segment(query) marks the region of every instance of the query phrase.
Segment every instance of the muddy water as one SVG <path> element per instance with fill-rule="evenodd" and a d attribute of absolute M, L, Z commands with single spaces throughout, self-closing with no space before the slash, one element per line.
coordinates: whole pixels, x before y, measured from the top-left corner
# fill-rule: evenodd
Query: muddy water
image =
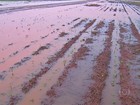
<path fill-rule="evenodd" d="M 61 39 L 61 37 L 58 41 L 54 41 L 50 43 L 52 44 L 57 42 L 58 43 L 60 44 L 56 44 L 60 47 L 55 46 L 57 45 L 53 45 L 53 47 L 48 50 L 41 52 L 41 54 L 37 55 L 33 58 L 32 59 L 30 62 L 27 63 L 29 64 L 23 65 L 20 67 L 13 70 L 15 71 L 10 73 L 10 75 L 8 72 L 8 77 L 3 81 L 0 82 L 6 85 L 1 86 L 1 89 L 3 89 L 2 93 L 6 93 L 8 90 L 10 91 L 12 90 L 9 90 L 10 89 L 6 87 L 10 87 L 10 83 L 9 79 L 10 79 L 12 75 L 12 79 L 13 81 L 15 80 L 17 81 L 15 85 L 13 82 L 12 86 L 13 84 L 15 88 L 17 88 L 16 90 L 19 90 L 19 91 L 16 92 L 19 93 L 20 89 L 21 88 L 20 85 L 22 82 L 29 80 L 34 77 L 34 75 L 38 73 L 40 70 L 40 65 L 42 69 L 45 65 L 46 59 L 48 59 L 49 55 L 49 52 L 51 52 L 51 55 L 61 48 L 63 44 L 67 41 L 67 38 L 71 39 L 70 38 L 74 36 L 66 36 L 66 37 Z M 75 31 L 75 33 L 70 33 L 74 35 L 77 33 L 78 36 L 78 32 Z M 75 29 L 79 30 L 83 28 L 83 27 L 79 29 L 77 28 Z M 27 67 L 27 71 L 26 72 L 24 71 Z M 37 58 L 38 60 L 38 62 L 34 62 L 36 61 Z M 62 64 L 58 64 L 59 67 Z M 13 75 L 14 73 L 14 77 Z M 19 80 L 16 80 L 17 79 Z"/>
<path fill-rule="evenodd" d="M 115 28 L 112 34 L 112 39 L 111 43 L 112 41 L 111 54 L 111 60 L 109 65 L 108 74 L 108 78 L 106 79 L 106 83 L 105 87 L 103 91 L 103 98 L 101 103 L 103 104 L 101 105 L 121 105 L 119 98 L 119 94 L 120 88 L 119 84 L 120 80 L 119 67 L 120 61 L 119 56 L 120 58 L 120 47 L 119 43 L 118 43 L 120 39 L 119 32 L 119 22 L 117 21 L 115 21 Z"/>
<path fill-rule="evenodd" d="M 23 17 L 24 22 L 21 22 L 23 23 L 26 22 L 30 24 L 36 20 L 35 25 L 32 26 L 29 32 L 26 32 L 29 34 L 29 38 L 24 38 L 25 34 L 22 30 L 19 29 L 17 32 L 15 28 L 11 33 L 13 35 L 15 35 L 12 39 L 8 37 L 6 27 L 9 27 L 9 29 L 14 28 L 14 26 L 22 27 L 22 25 L 22 24 L 20 26 L 20 18 L 19 20 L 15 17 L 15 13 L 10 15 L 10 16 L 6 18 L 9 20 L 4 23 L 5 24 L 2 28 L 2 34 L 7 35 L 3 38 L 10 41 L 10 44 L 13 40 L 13 47 L 12 44 L 9 48 L 9 45 L 6 50 L 5 48 L 2 52 L 0 57 L 5 57 L 5 63 L 1 64 L 1 71 L 4 71 L 6 68 L 6 78 L 3 82 L 2 80 L 1 83 L 4 84 L 0 86 L 1 90 L 1 94 L 7 94 L 2 96 L 3 98 L 7 100 L 6 96 L 7 97 L 9 97 L 9 94 L 11 91 L 10 87 L 12 82 L 12 84 L 12 85 L 15 89 L 12 94 L 15 95 L 18 93 L 23 94 L 21 93 L 20 92 L 21 86 L 19 85 L 23 84 L 23 82 L 28 80 L 32 78 L 33 76 L 39 72 L 41 68 L 45 66 L 45 63 L 48 58 L 49 57 L 55 54 L 63 45 L 65 43 L 74 36 L 79 34 L 78 33 L 84 28 L 84 25 L 80 25 L 79 27 L 74 29 L 70 29 L 71 26 L 72 28 L 75 23 L 71 23 L 70 28 L 68 25 L 64 27 L 65 26 L 61 26 L 61 25 L 69 23 L 73 20 L 70 19 L 74 19 L 78 17 L 77 16 L 66 19 L 66 21 L 62 21 L 65 16 L 62 16 L 63 18 L 59 20 L 57 17 L 58 16 L 52 16 L 56 22 L 57 23 L 57 20 L 59 24 L 54 24 L 56 25 L 54 26 L 51 25 L 55 23 L 55 21 L 50 20 L 49 22 L 48 19 L 52 19 L 53 18 L 49 17 L 45 20 L 47 20 L 46 24 L 42 24 L 44 23 L 44 20 L 37 19 L 40 18 L 40 15 L 46 17 L 43 11 L 41 15 L 41 12 L 39 15 L 33 14 L 32 13 L 31 17 L 34 17 L 29 19 L 24 15 L 20 12 L 18 15 L 20 16 L 18 17 Z M 31 57 L 30 61 L 26 63 L 21 65 L 21 67 L 15 67 L 15 68 L 11 70 L 11 68 L 9 71 L 9 67 L 13 67 L 12 65 L 16 63 L 25 57 Z M 39 48 L 46 45 L 46 43 L 50 43 L 50 49 L 48 50 L 41 51 L 39 55 L 35 56 L 32 56 L 33 53 Z M 69 33 L 69 35 L 63 38 L 59 38 L 59 40 L 54 41 L 56 40 L 53 39 L 58 38 L 59 33 L 65 31 Z M 16 55 L 7 59 L 7 55 L 10 55 L 11 52 L 15 52 L 16 51 L 20 52 Z M 8 43 L 1 42 L 1 48 L 2 48 L 8 45 Z M 52 33 L 56 28 L 60 28 L 60 32 Z M 49 36 L 45 39 L 41 39 L 40 37 L 44 35 L 44 36 L 48 35 L 49 33 Z M 23 48 L 27 45 L 28 42 L 30 45 L 30 47 L 23 50 Z M 28 31 L 28 25 L 27 27 L 24 23 L 23 26 L 25 25 L 25 27 L 23 30 L 25 29 L 26 30 Z M 26 40 L 16 41 L 19 39 L 17 38 L 21 39 L 25 39 Z M 62 9 L 60 9 L 56 11 L 56 9 L 53 9 L 57 12 Z M 65 13 L 65 11 L 63 11 L 60 15 L 61 17 L 61 14 Z M 3 19 L 6 14 L 0 18 Z M 14 22 L 13 26 L 10 25 L 11 22 L 11 24 Z M 43 30 L 38 32 L 35 30 Z M 18 36 L 18 32 L 22 33 Z M 37 27 L 41 25 L 43 27 L 39 28 L 41 27 Z M 18 81 L 15 83 L 12 81 L 16 81 L 14 80 Z M 71 12 L 67 14 L 71 14 L 73 12 Z M 29 11 L 26 11 L 25 14 L 26 14 L 26 12 L 28 13 Z M 11 82 L 11 78 L 12 76 L 12 80 Z M 56 45 L 54 44 L 59 43 Z M 45 29 L 46 26 L 46 30 L 43 29 Z M 51 10 L 46 10 L 49 11 Z M 9 91 L 8 93 L 6 92 Z"/>
<path fill-rule="evenodd" d="M 66 65 L 67 67 L 67 63 L 68 65 L 74 52 L 76 52 L 83 43 L 84 45 L 84 41 L 82 41 L 84 37 L 79 37 L 81 38 L 77 40 L 66 53 L 63 58 L 59 59 L 55 65 L 42 77 L 41 77 L 38 85 L 29 92 L 29 94 L 25 95 L 24 99 L 20 102 L 19 101 L 19 105 L 30 104 L 30 105 L 34 104 L 32 105 L 37 105 L 41 103 L 42 98 L 46 96 L 45 95 L 46 91 L 50 90 L 50 89 L 52 86 L 53 85 L 56 83 L 59 77 L 62 73 L 65 67 Z M 34 95 L 32 94 L 37 94 L 37 96 L 31 97 Z M 34 100 L 34 102 L 30 101 L 33 100 Z M 39 96 L 40 98 L 38 101 Z M 41 93 L 40 91 L 41 89 Z"/>
<path fill-rule="evenodd" d="M 90 76 L 92 72 L 92 66 L 94 65 L 92 61 L 94 60 L 102 49 L 100 46 L 100 50 L 98 47 L 99 45 L 97 45 L 98 41 L 101 41 L 99 40 L 93 42 L 93 46 L 92 44 L 88 46 L 90 51 L 91 52 L 86 54 L 90 54 L 83 59 L 85 60 L 78 61 L 77 66 L 76 68 L 71 70 L 71 71 L 68 75 L 68 76 L 65 80 L 65 81 L 61 87 L 62 88 L 58 88 L 57 91 L 59 97 L 55 99 L 53 105 L 69 105 L 84 104 L 83 97 L 86 93 L 88 89 L 88 85 L 89 87 L 92 82 L 93 82 L 90 78 Z M 105 41 L 101 40 L 102 43 L 100 45 L 103 46 L 103 42 Z M 94 51 L 94 50 L 96 49 L 96 55 Z M 93 54 L 94 52 L 94 56 Z"/>
<path fill-rule="evenodd" d="M 98 55 L 103 51 L 104 47 L 104 43 L 106 38 L 105 34 L 106 28 L 103 28 L 103 30 L 99 29 L 102 35 L 98 35 L 90 39 L 93 39 L 93 43 L 85 44 L 83 45 L 89 48 L 89 51 L 87 53 L 88 55 L 84 56 L 82 60 L 77 60 L 79 61 L 75 62 L 77 64 L 76 68 L 70 68 L 68 74 L 68 75 L 65 79 L 63 83 L 59 88 L 59 86 L 55 88 L 55 89 L 57 96 L 55 99 L 49 99 L 48 97 L 48 101 L 52 100 L 54 101 L 52 105 L 71 105 L 84 104 L 84 102 L 83 98 L 87 92 L 89 87 L 92 82 L 93 84 L 92 78 L 91 80 L 91 75 L 93 72 L 92 68 L 95 64 L 96 61 L 95 60 Z M 93 31 L 95 27 L 92 27 L 88 29 L 88 33 L 83 35 L 82 37 L 85 39 L 89 37 L 89 34 Z M 102 43 L 99 43 L 100 42 Z"/>
<path fill-rule="evenodd" d="M 71 34 L 63 38 L 59 38 L 59 40 L 55 40 L 53 39 L 58 38 L 59 33 L 60 35 L 61 29 L 60 32 L 58 32 L 51 34 L 45 39 L 39 39 L 39 41 L 30 45 L 29 48 L 24 49 L 19 51 L 19 54 L 8 59 L 9 60 L 4 63 L 0 65 L 1 69 L 2 70 L 7 69 L 8 72 L 8 68 L 12 67 L 12 64 L 19 62 L 20 60 L 21 59 L 25 57 L 31 57 L 33 62 L 34 60 L 35 62 L 36 58 L 40 57 L 39 58 L 38 60 L 42 58 L 43 59 L 44 59 L 50 56 L 51 55 L 52 55 L 56 52 L 62 47 L 64 43 L 66 43 L 68 39 L 70 39 L 79 33 L 78 31 L 82 29 L 83 28 L 76 28 L 71 30 L 71 33 L 69 29 L 63 29 L 63 28 L 62 26 L 63 31 L 70 32 L 69 34 Z M 43 46 L 48 46 L 49 52 L 48 50 L 44 50 L 40 52 L 42 54 L 34 55 L 33 54 L 34 52 L 38 50 L 38 49 L 42 47 Z M 57 44 L 58 46 L 55 45 L 55 43 L 59 43 Z M 22 67 L 21 71 L 23 69 Z M 40 62 L 42 61 L 41 59 Z M 31 65 L 33 64 L 28 64 Z M 21 72 L 20 69 L 19 71 Z M 49 53 L 50 52 L 52 53 Z"/>
<path fill-rule="evenodd" d="M 124 39 L 123 41 L 127 44 L 138 44 L 138 38 L 135 38 L 131 31 L 132 31 L 129 25 L 133 22 L 139 32 L 139 15 L 134 10 L 130 6 L 123 4 L 128 13 L 124 9 L 121 3 L 96 2 L 93 2 L 93 4 L 98 4 L 102 6 L 91 6 L 89 7 L 84 4 L 68 6 L 51 8 L 43 9 L 37 9 L 6 14 L 2 14 L 0 17 L 0 35 L 1 39 L 0 44 L 0 85 L 0 94 L 0 104 L 4 105 L 9 103 L 11 95 L 16 97 L 14 105 L 16 105 L 17 100 L 19 105 L 23 105 L 27 104 L 32 105 L 40 105 L 41 101 L 46 97 L 46 92 L 49 91 L 52 86 L 57 83 L 58 79 L 64 71 L 66 66 L 70 63 L 72 59 L 72 55 L 83 45 L 89 48 L 90 50 L 83 60 L 79 60 L 77 63 L 77 68 L 72 68 L 69 73 L 62 86 L 56 88 L 56 92 L 59 97 L 54 99 L 54 105 L 61 105 L 66 102 L 70 105 L 80 103 L 84 103 L 84 100 L 82 100 L 82 96 L 85 96 L 86 91 L 88 91 L 88 87 L 90 83 L 95 81 L 89 79 L 89 75 L 92 73 L 91 68 L 94 64 L 94 59 L 96 62 L 96 58 L 100 53 L 104 47 L 104 42 L 106 38 L 104 34 L 108 26 L 109 21 L 115 20 L 115 29 L 113 32 L 111 52 L 111 59 L 108 71 L 109 71 L 108 77 L 106 81 L 106 85 L 103 91 L 102 102 L 103 105 L 109 105 L 113 104 L 120 105 L 119 97 L 118 94 L 120 89 L 119 84 L 119 72 L 118 70 L 120 62 L 120 47 L 118 42 L 120 38 L 119 35 L 119 22 L 127 23 L 124 27 L 130 31 L 124 33 Z M 49 65 L 46 62 L 52 57 L 56 55 L 67 42 L 81 33 L 84 28 L 85 30 L 85 24 L 96 18 L 94 25 L 89 28 L 82 35 L 75 43 L 71 45 L 69 49 L 65 52 L 63 56 L 54 62 Z M 138 58 L 134 60 L 133 58 L 131 68 L 132 79 L 139 89 L 139 55 L 134 57 Z M 39 72 L 45 69 L 45 67 L 50 67 L 49 71 L 45 72 L 44 74 L 37 78 L 37 84 L 30 89 L 26 94 L 22 91 L 23 85 L 34 78 Z M 94 30 L 95 26 L 102 20 L 105 24 L 104 28 L 98 30 Z M 84 40 L 89 39 L 93 39 L 93 44 L 92 41 L 88 43 Z M 68 33 L 65 35 L 60 37 L 60 33 Z M 100 35 L 98 35 L 98 31 L 101 31 Z"/>
<path fill-rule="evenodd" d="M 75 11 L 79 12 L 81 10 L 75 6 L 71 6 L 70 9 L 68 8 L 70 7 L 57 8 L 49 9 L 42 9 L 42 11 L 35 10 L 34 12 L 30 10 L 28 11 L 24 11 L 24 15 L 22 12 L 18 12 L 18 16 L 16 17 L 21 17 L 23 18 L 18 18 L 14 17 L 15 13 L 14 13 L 10 15 L 5 14 L 4 16 L 1 16 L 0 21 L 1 19 L 1 36 L 4 39 L 0 42 L 1 48 L 1 55 L 0 57 L 1 61 L 5 60 L 5 59 L 7 60 L 9 55 L 11 55 L 11 53 L 16 53 L 16 51 L 22 50 L 26 45 L 22 43 L 31 44 L 30 42 L 37 41 L 38 41 L 39 37 L 47 35 L 55 31 L 56 33 L 56 29 L 59 28 L 63 31 L 63 29 L 67 28 L 69 29 L 68 24 L 67 27 L 61 27 L 61 25 L 65 25 L 71 21 L 71 20 L 76 18 L 79 17 L 92 17 L 88 15 L 91 13 L 83 16 L 82 14 L 83 13 L 87 10 L 89 10 L 90 9 L 86 9 L 85 11 L 80 12 L 81 14 L 76 15 L 72 13 Z M 29 18 L 27 14 L 32 14 Z M 5 18 L 5 16 L 7 21 L 3 22 L 3 21 Z M 84 8 L 84 6 L 80 6 L 80 8 Z M 12 44 L 11 46 L 7 46 L 10 44 Z M 52 15 L 47 15 L 47 13 L 50 14 Z M 57 33 L 53 34 L 56 35 L 57 35 Z M 57 16 L 54 14 L 58 14 Z M 69 9 L 67 11 L 67 8 Z M 56 25 L 54 26 L 53 26 L 54 24 Z M 2 35 L 6 35 L 4 36 L 2 36 Z M 72 9 L 74 8 L 75 10 Z M 6 28 L 9 27 L 8 29 Z M 9 32 L 11 33 L 6 33 Z M 23 39 L 25 40 L 20 40 Z M 2 41 L 5 40 L 4 42 Z M 9 43 L 4 43 L 7 42 Z M 91 12 L 93 12 L 92 10 Z M 70 15 L 71 13 L 71 17 Z M 58 23 L 56 24 L 54 23 Z M 50 12 L 51 11 L 53 12 Z M 37 13 L 39 14 L 36 14 Z M 40 26 L 42 27 L 39 27 Z"/>

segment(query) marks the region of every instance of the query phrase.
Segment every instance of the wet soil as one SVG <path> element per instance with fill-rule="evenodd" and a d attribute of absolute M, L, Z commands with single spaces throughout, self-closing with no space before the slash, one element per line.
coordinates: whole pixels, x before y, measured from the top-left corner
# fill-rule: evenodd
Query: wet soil
<path fill-rule="evenodd" d="M 0 105 L 139 105 L 140 101 L 140 28 L 139 7 L 120 2 L 94 1 L 87 3 L 84 1 L 82 2 L 53 4 L 45 5 L 27 6 L 1 9 L 0 12 L 0 38 L 0 85 Z"/>
<path fill-rule="evenodd" d="M 109 26 L 108 33 L 107 31 L 108 39 L 106 39 L 105 43 L 105 47 L 103 52 L 97 57 L 96 62 L 96 66 L 92 69 L 94 70 L 94 74 L 93 74 L 92 78 L 95 82 L 95 84 L 94 84 L 90 87 L 89 88 L 89 93 L 85 97 L 87 101 L 85 104 L 86 105 L 96 105 L 100 104 L 101 100 L 102 92 L 105 85 L 105 81 L 108 75 L 108 71 L 107 71 L 110 59 L 111 51 L 111 47 L 110 49 L 111 45 L 112 33 L 114 28 L 114 24 L 112 21 Z"/>
<path fill-rule="evenodd" d="M 53 100 L 55 97 L 57 97 L 57 93 L 56 90 L 57 88 L 62 86 L 63 83 L 67 77 L 69 73 L 69 70 L 73 68 L 77 68 L 77 61 L 81 59 L 84 59 L 82 58 L 87 55 L 85 54 L 90 50 L 88 48 L 82 45 L 78 50 L 75 54 L 74 52 L 71 62 L 72 63 L 70 63 L 66 66 L 64 71 L 60 77 L 58 79 L 57 83 L 51 87 L 52 88 L 48 91 L 47 92 L 46 94 L 49 98 L 47 100 L 49 99 L 52 101 L 48 101 L 47 103 L 46 98 L 44 101 L 41 102 L 45 104 L 43 105 L 46 105 L 46 103 L 50 104 L 50 105 L 54 103 L 54 100 Z M 50 98 L 54 98 L 52 99 Z"/>
<path fill-rule="evenodd" d="M 131 61 L 134 62 L 133 59 L 136 59 L 136 55 L 139 55 L 140 54 L 138 50 L 137 50 L 138 48 L 139 50 L 140 46 L 139 44 L 134 45 L 130 44 L 127 44 L 122 41 L 120 45 L 121 45 L 121 57 L 120 72 L 120 82 L 121 88 L 120 95 L 122 102 L 122 104 L 127 105 L 132 105 L 130 104 L 137 105 L 140 103 L 139 99 L 140 97 L 139 91 L 140 93 L 139 87 L 138 89 L 138 84 L 134 82 L 132 78 L 133 78 L 132 70 L 134 69 L 131 70 L 131 66 L 133 66 L 133 67 L 135 66 L 130 64 Z M 138 37 L 136 33 L 137 33 L 137 31 L 134 26 L 133 28 L 134 30 L 132 31 L 134 36 L 137 38 Z M 122 39 L 123 41 L 123 35 L 121 35 Z M 133 71 L 133 73 L 138 73 L 135 71 Z M 121 31 L 122 33 L 124 29 L 122 29 Z M 130 26 L 131 28 L 133 27 L 131 26 Z M 138 54 L 137 52 L 138 51 Z"/>
<path fill-rule="evenodd" d="M 67 33 L 63 32 L 58 35 L 61 37 L 63 37 L 69 33 Z"/>

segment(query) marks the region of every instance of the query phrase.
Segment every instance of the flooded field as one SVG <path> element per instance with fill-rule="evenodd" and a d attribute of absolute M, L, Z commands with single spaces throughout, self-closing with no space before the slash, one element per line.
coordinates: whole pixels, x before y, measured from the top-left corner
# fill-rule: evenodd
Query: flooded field
<path fill-rule="evenodd" d="M 94 2 L 71 3 L 65 4 L 61 3 L 53 5 L 44 6 L 43 8 L 37 5 L 33 6 L 15 7 L 10 7 L 0 8 L 0 105 L 140 105 L 140 7 L 121 2 L 94 1 Z"/>

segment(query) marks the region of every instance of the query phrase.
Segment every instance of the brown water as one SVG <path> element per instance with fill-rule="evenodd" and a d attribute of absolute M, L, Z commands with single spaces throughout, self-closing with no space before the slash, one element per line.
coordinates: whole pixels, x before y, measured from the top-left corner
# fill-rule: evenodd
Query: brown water
<path fill-rule="evenodd" d="M 108 27 L 109 21 L 115 20 L 115 28 L 112 35 L 111 58 L 108 70 L 108 76 L 105 82 L 106 85 L 102 91 L 101 98 L 102 96 L 101 104 L 104 105 L 113 105 L 111 104 L 121 105 L 119 97 L 119 92 L 121 88 L 119 85 L 120 79 L 119 69 L 120 63 L 120 46 L 119 42 L 121 38 L 119 30 L 121 24 L 127 23 L 125 27 L 130 31 L 123 33 L 125 36 L 123 41 L 128 44 L 139 44 L 138 39 L 135 38 L 129 26 L 132 21 L 136 27 L 136 28 L 140 33 L 139 17 L 138 13 L 131 8 L 135 8 L 135 6 L 131 7 L 125 4 L 117 3 L 99 2 L 95 1 L 87 4 L 98 4 L 100 6 L 85 6 L 86 4 L 81 4 L 48 8 L 41 8 L 23 11 L 18 11 L 9 13 L 1 14 L 0 17 L 0 85 L 0 105 L 10 105 L 13 101 L 13 105 L 41 105 L 41 102 L 49 101 L 53 100 L 54 101 L 48 105 L 73 105 L 82 104 L 85 102 L 85 98 L 83 98 L 88 92 L 90 85 L 95 82 L 90 76 L 94 73 L 92 69 L 96 64 L 96 59 L 99 54 L 104 51 L 105 41 L 108 37 L 106 35 Z M 81 47 L 81 45 L 86 46 L 89 50 L 83 59 L 77 61 L 77 68 L 71 68 L 68 73 L 61 86 L 55 86 L 56 96 L 50 97 L 45 94 L 52 89 L 52 87 L 56 85 L 60 76 L 62 75 L 66 68 L 71 62 L 75 53 L 78 52 Z M 132 80 L 136 85 L 139 89 L 139 54 L 131 62 L 135 63 L 130 66 L 134 70 L 129 71 L 132 75 Z M 29 83 L 31 87 L 27 93 L 24 93 L 23 88 L 26 83 Z M 101 21 L 106 25 L 100 26 L 96 29 L 96 28 Z M 90 39 L 92 43 L 86 43 L 86 39 Z M 51 59 L 52 59 L 52 63 L 46 63 Z M 31 82 L 36 76 L 35 82 Z M 61 36 L 62 33 L 67 33 L 63 36 Z M 72 40 L 79 36 L 75 41 Z M 49 70 L 44 71 L 47 67 Z M 42 74 L 39 73 L 44 70 Z M 131 40 L 127 37 L 131 37 Z M 59 54 L 60 51 L 63 54 Z M 17 97 L 13 99 L 11 97 Z"/>

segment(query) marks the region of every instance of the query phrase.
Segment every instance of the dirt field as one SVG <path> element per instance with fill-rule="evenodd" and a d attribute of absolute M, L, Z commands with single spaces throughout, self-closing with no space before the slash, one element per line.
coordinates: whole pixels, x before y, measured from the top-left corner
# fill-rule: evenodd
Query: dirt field
<path fill-rule="evenodd" d="M 104 2 L 94 1 L 96 2 L 91 2 L 72 5 L 60 6 L 56 5 L 48 8 L 38 8 L 40 7 L 33 8 L 27 7 L 28 9 L 19 8 L 5 9 L 0 12 L 0 105 L 140 105 L 140 7 L 120 2 L 112 3 L 114 2 Z"/>

